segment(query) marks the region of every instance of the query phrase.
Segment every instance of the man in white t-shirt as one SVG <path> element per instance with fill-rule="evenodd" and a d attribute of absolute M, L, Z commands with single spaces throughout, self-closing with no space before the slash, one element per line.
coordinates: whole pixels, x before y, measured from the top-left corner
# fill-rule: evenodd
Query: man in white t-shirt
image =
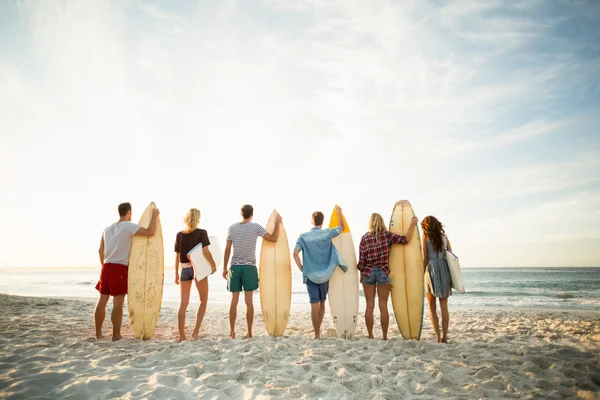
<path fill-rule="evenodd" d="M 100 278 L 96 288 L 100 294 L 94 314 L 96 337 L 102 338 L 102 326 L 105 318 L 106 308 L 109 298 L 113 295 L 113 306 L 111 318 L 113 328 L 112 339 L 114 341 L 121 339 L 121 327 L 123 314 L 124 298 L 127 293 L 128 263 L 133 236 L 153 236 L 156 230 L 159 210 L 155 208 L 148 228 L 144 228 L 131 222 L 131 203 L 123 203 L 118 206 L 119 220 L 105 229 L 102 236 L 99 251 L 99 255 L 102 267 Z"/>
<path fill-rule="evenodd" d="M 226 248 L 224 254 L 224 262 L 223 277 L 228 280 L 228 289 L 232 294 L 232 298 L 229 312 L 230 332 L 230 337 L 235 339 L 235 325 L 240 291 L 245 291 L 246 317 L 248 329 L 247 334 L 248 339 L 252 337 L 252 328 L 254 315 L 253 300 L 253 291 L 259 288 L 258 274 L 256 263 L 256 241 L 259 236 L 270 242 L 276 242 L 279 234 L 279 225 L 282 216 L 278 215 L 273 233 L 269 234 L 264 227 L 251 221 L 253 217 L 253 207 L 245 204 L 241 209 L 243 220 L 230 226 L 228 232 Z M 230 271 L 227 267 L 232 247 L 233 245 L 233 254 Z"/>

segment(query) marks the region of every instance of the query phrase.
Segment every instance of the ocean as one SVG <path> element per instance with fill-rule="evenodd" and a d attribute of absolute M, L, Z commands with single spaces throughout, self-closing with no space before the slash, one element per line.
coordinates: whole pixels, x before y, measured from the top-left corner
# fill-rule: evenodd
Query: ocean
<path fill-rule="evenodd" d="M 455 291 L 449 300 L 450 307 L 468 308 L 473 307 L 514 307 L 556 309 L 577 309 L 600 310 L 600 268 L 464 268 L 463 272 L 466 294 L 461 294 Z M 40 268 L 20 267 L 18 268 L 0 268 L 0 293 L 27 296 L 97 299 L 97 293 L 94 288 L 99 276 L 99 267 Z M 230 296 L 226 289 L 226 282 L 222 277 L 220 271 L 209 277 L 209 302 L 227 304 Z M 309 301 L 301 274 L 294 266 L 292 289 L 292 308 L 296 309 Z M 163 302 L 175 306 L 179 301 L 179 288 L 174 282 L 174 273 L 172 267 L 165 269 L 165 281 L 163 295 Z M 198 303 L 197 292 L 192 291 L 191 306 Z M 255 297 L 255 303 L 260 303 L 258 293 Z M 361 298 L 361 310 L 364 310 L 364 300 Z"/>

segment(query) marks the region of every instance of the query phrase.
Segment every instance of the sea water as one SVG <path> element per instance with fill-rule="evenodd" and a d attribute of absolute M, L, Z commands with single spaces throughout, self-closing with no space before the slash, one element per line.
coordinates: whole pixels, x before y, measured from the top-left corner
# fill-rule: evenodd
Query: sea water
<path fill-rule="evenodd" d="M 462 270 L 466 293 L 462 294 L 454 292 L 449 301 L 450 307 L 494 307 L 554 308 L 567 309 L 571 308 L 600 310 L 600 268 L 466 268 Z M 27 267 L 0 268 L 0 293 L 29 296 L 93 299 L 98 296 L 95 286 L 99 277 L 100 267 L 39 268 Z M 226 287 L 226 282 L 220 270 L 209 278 L 209 302 L 228 304 L 230 297 Z M 294 265 L 292 277 L 292 305 L 305 305 L 308 301 L 308 297 L 301 273 Z M 174 272 L 172 267 L 165 267 L 163 301 L 167 303 L 179 303 L 179 287 L 174 282 Z M 191 304 L 197 304 L 198 300 L 197 292 L 192 291 Z M 254 302 L 260 302 L 258 293 Z"/>

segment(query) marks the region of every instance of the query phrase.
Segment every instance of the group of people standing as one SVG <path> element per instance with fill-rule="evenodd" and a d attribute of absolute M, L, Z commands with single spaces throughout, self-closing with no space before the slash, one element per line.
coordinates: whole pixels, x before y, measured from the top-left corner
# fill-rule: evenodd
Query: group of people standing
<path fill-rule="evenodd" d="M 96 337 L 101 339 L 106 306 L 110 296 L 114 296 L 111 318 L 113 329 L 112 340 L 119 340 L 123 312 L 124 298 L 127 292 L 127 276 L 129 252 L 134 235 L 151 236 L 155 234 L 159 210 L 154 209 L 148 229 L 131 222 L 131 204 L 123 203 L 118 206 L 119 220 L 105 229 L 102 236 L 99 252 L 102 268 L 99 281 L 95 288 L 101 293 L 94 314 Z M 258 237 L 271 242 L 277 242 L 281 218 L 278 214 L 273 232 L 269 233 L 262 225 L 252 222 L 254 209 L 251 205 L 244 205 L 241 209 L 242 221 L 233 224 L 228 229 L 222 274 L 232 295 L 229 311 L 230 337 L 236 338 L 235 326 L 240 293 L 244 292 L 246 308 L 247 337 L 251 337 L 254 317 L 253 292 L 259 288 L 258 272 L 256 262 L 256 244 Z M 369 221 L 369 231 L 362 236 L 359 247 L 358 269 L 366 300 L 365 320 L 369 337 L 373 339 L 375 297 L 377 293 L 380 313 L 383 340 L 387 339 L 389 323 L 388 303 L 390 287 L 389 251 L 394 244 L 405 245 L 411 240 L 418 219 L 413 217 L 405 235 L 398 235 L 388 231 L 381 214 L 373 213 Z M 341 226 L 323 230 L 324 214 L 318 211 L 312 214 L 313 229 L 300 235 L 294 248 L 293 257 L 303 276 L 311 306 L 311 317 L 315 339 L 319 339 L 329 287 L 329 280 L 338 266 L 345 268 L 343 261 L 333 245 L 332 239 L 340 235 L 345 227 L 341 207 L 335 207 Z M 447 300 L 451 293 L 451 278 L 445 256 L 445 249 L 451 250 L 451 245 L 440 222 L 434 216 L 428 216 L 421 223 L 425 281 L 425 292 L 429 305 L 431 320 L 438 342 L 447 343 L 449 317 Z M 187 258 L 188 252 L 201 243 L 204 255 L 212 267 L 212 273 L 216 272 L 216 263 L 208 249 L 210 242 L 207 231 L 199 228 L 200 211 L 192 207 L 184 218 L 184 229 L 177 233 L 175 240 L 175 283 L 180 286 L 181 300 L 178 314 L 179 342 L 187 339 L 185 324 L 186 314 L 193 281 L 196 285 L 200 300 L 191 337 L 197 340 L 207 307 L 208 295 L 208 279 L 196 280 L 193 267 Z M 436 300 L 439 299 L 442 318 L 442 334 L 440 331 Z"/>

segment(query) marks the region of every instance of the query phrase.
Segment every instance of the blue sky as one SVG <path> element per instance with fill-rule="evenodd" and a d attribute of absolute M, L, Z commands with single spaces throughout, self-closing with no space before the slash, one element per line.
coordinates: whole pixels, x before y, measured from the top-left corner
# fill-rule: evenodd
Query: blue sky
<path fill-rule="evenodd" d="M 396 201 L 409 198 L 418 216 L 435 215 L 442 221 L 464 266 L 600 266 L 600 3 L 592 1 L 404 1 L 159 1 L 65 1 L 7 1 L 0 4 L 0 227 L 0 266 L 37 265 L 95 265 L 101 230 L 116 218 L 116 204 L 129 200 L 134 205 L 134 221 L 151 200 L 161 208 L 167 264 L 171 265 L 171 246 L 187 208 L 201 208 L 201 225 L 224 240 L 228 224 L 237 221 L 242 203 L 255 205 L 255 220 L 264 224 L 274 207 L 281 211 L 290 241 L 309 227 L 312 210 L 323 210 L 327 215 L 337 202 L 343 207 L 357 242 L 366 229 L 370 213 L 379 212 L 388 220 Z"/>

